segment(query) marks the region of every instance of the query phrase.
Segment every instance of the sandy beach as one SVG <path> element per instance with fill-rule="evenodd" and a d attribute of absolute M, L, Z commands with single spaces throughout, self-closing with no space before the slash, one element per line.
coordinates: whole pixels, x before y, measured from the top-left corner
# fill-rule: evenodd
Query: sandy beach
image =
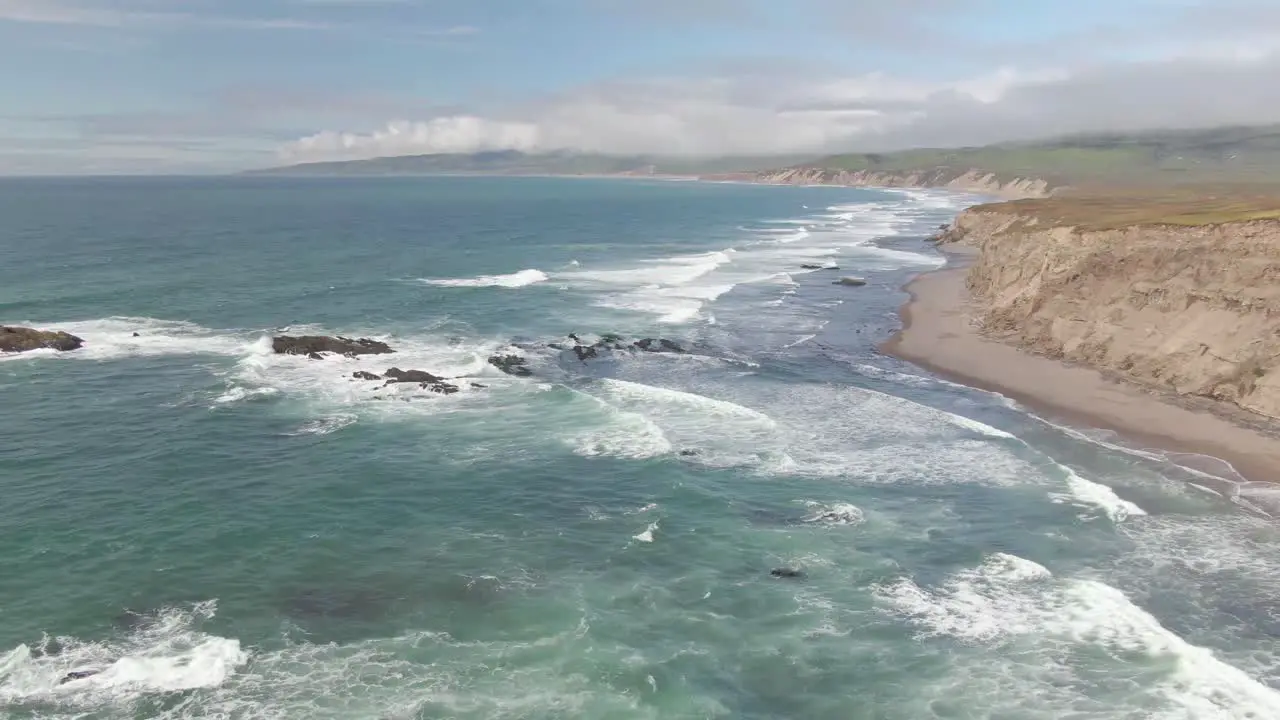
<path fill-rule="evenodd" d="M 1005 395 L 1047 419 L 1079 427 L 1099 428 L 1117 432 L 1132 445 L 1166 451 L 1209 455 L 1227 461 L 1248 481 L 1280 482 L 1280 440 L 1265 432 L 1262 419 L 1253 420 L 1243 411 L 1227 407 L 1209 408 L 1209 403 L 1165 396 L 1131 383 L 1111 379 L 1097 371 L 1026 353 L 1012 346 L 983 338 L 971 323 L 970 304 L 964 280 L 966 267 L 975 251 L 966 247 L 949 251 L 949 264 L 944 269 L 919 276 L 905 287 L 912 297 L 900 310 L 904 328 L 881 347 L 882 351 L 926 368 L 956 382 Z"/>

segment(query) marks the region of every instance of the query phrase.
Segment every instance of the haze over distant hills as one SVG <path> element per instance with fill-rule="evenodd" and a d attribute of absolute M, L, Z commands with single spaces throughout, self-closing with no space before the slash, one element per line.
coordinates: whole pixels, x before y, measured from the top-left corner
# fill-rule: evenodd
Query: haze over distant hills
<path fill-rule="evenodd" d="M 461 154 L 438 154 L 385 157 L 357 160 L 309 163 L 252 171 L 248 174 L 295 175 L 338 175 L 361 176 L 460 174 L 613 175 L 696 175 L 755 171 L 762 168 L 783 167 L 814 160 L 815 156 L 774 156 L 703 158 L 662 157 L 633 155 L 623 156 L 561 151 L 545 153 L 529 153 L 513 150 Z"/>
<path fill-rule="evenodd" d="M 1036 141 L 950 149 L 916 149 L 882 153 L 849 153 L 822 157 L 776 156 L 689 158 L 646 156 L 619 156 L 571 152 L 529 153 L 514 151 L 404 156 L 301 164 L 255 171 L 251 174 L 364 176 L 460 174 L 638 175 L 699 176 L 770 172 L 790 167 L 827 172 L 810 176 L 819 182 L 843 172 L 910 173 L 962 173 L 973 169 L 1003 177 L 1037 177 L 1056 185 L 1084 181 L 1109 182 L 1256 181 L 1280 180 L 1280 124 L 1188 130 L 1157 130 L 1127 133 L 1093 133 Z"/>

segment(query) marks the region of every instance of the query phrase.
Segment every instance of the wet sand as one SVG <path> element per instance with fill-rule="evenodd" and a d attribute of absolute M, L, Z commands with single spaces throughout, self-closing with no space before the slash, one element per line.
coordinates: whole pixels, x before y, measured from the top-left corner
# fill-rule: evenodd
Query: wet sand
<path fill-rule="evenodd" d="M 1266 422 L 1234 407 L 1211 407 L 1219 404 L 1167 396 L 1131 383 L 1109 378 L 1097 371 L 1026 353 L 1010 345 L 983 338 L 970 321 L 969 300 L 963 279 L 974 250 L 967 247 L 950 250 L 948 267 L 918 277 L 905 287 L 912 299 L 900 309 L 904 329 L 880 347 L 884 352 L 922 366 L 947 379 L 1007 396 L 1046 419 L 1081 428 L 1099 428 L 1117 432 L 1133 446 L 1212 456 L 1228 461 L 1246 481 L 1280 482 L 1280 439 L 1267 431 Z"/>

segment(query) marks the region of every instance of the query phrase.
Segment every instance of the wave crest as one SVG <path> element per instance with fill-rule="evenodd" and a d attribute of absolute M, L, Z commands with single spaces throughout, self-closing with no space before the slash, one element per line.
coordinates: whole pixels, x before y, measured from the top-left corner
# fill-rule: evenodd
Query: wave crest
<path fill-rule="evenodd" d="M 470 278 L 438 279 L 423 278 L 419 280 L 425 284 L 442 287 L 491 287 L 518 288 L 546 281 L 550 277 L 541 270 L 531 268 L 504 275 L 483 275 Z"/>

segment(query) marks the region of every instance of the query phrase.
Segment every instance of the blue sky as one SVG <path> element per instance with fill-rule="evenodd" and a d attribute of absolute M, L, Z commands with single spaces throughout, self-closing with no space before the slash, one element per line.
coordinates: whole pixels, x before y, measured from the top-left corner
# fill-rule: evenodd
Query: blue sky
<path fill-rule="evenodd" d="M 222 171 L 300 161 L 497 148 L 696 154 L 811 152 L 982 142 L 1081 130 L 1280 121 L 1280 2 L 1240 0 L 878 0 L 156 0 L 0 0 L 0 168 L 0 174 Z"/>

